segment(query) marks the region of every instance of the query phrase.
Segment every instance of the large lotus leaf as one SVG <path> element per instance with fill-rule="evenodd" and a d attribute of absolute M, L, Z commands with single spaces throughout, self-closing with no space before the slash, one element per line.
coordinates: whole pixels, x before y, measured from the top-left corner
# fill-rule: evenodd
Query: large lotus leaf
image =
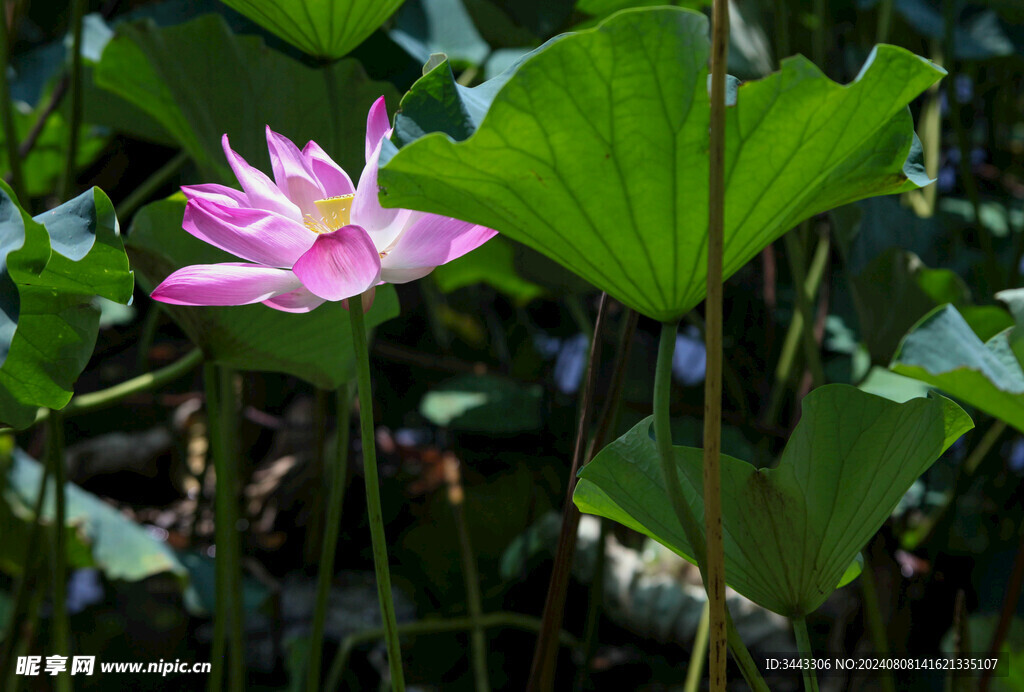
<path fill-rule="evenodd" d="M 97 567 L 110 579 L 134 581 L 159 573 L 171 572 L 183 580 L 187 579 L 187 571 L 167 545 L 153 538 L 145 529 L 126 518 L 122 513 L 99 498 L 71 483 L 65 485 L 66 499 L 66 526 L 69 563 L 71 567 Z M 20 449 L 14 449 L 12 454 L 0 464 L 0 525 L 4 538 L 0 548 L 0 569 L 10 574 L 20 574 L 24 567 L 23 561 L 35 516 L 32 511 L 42 477 L 42 465 Z M 54 512 L 52 496 L 47 498 L 42 510 L 42 520 L 52 525 Z"/>
<path fill-rule="evenodd" d="M 367 110 L 382 93 L 393 105 L 398 97 L 391 84 L 371 81 L 356 60 L 344 60 L 322 69 L 312 69 L 264 46 L 260 38 L 234 36 L 221 17 L 208 15 L 184 24 L 161 29 L 150 23 L 120 25 L 94 70 L 97 83 L 147 112 L 172 134 L 203 170 L 228 182 L 234 182 L 221 147 L 222 134 L 228 133 L 233 148 L 262 170 L 270 170 L 265 137 L 266 124 L 302 146 L 311 139 L 316 141 L 356 179 L 364 163 L 364 134 Z M 343 101 L 340 107 L 329 99 L 329 79 Z"/>
<path fill-rule="evenodd" d="M 347 54 L 387 20 L 402 5 L 403 0 L 223 0 L 226 4 L 306 53 L 324 60 L 334 60 Z"/>
<path fill-rule="evenodd" d="M 707 19 L 682 9 L 657 8 L 621 12 L 594 29 L 555 39 L 520 66 L 497 93 L 477 131 L 460 143 L 437 131 L 420 138 L 396 152 L 380 173 L 383 204 L 441 213 L 484 224 L 537 249 L 638 311 L 660 320 L 676 319 L 702 300 L 705 291 L 708 173 Z M 780 73 L 741 85 L 727 117 L 725 276 L 729 276 L 781 234 L 808 216 L 865 197 L 913 189 L 929 182 L 920 166 L 907 160 L 915 141 L 907 103 L 943 75 L 942 69 L 900 48 L 877 46 L 857 80 L 845 86 L 834 83 L 802 56 L 786 60 Z"/>
<path fill-rule="evenodd" d="M 9 186 L 0 182 L 0 423 L 18 428 L 33 423 L 38 406 L 61 409 L 72 397 L 73 385 L 91 356 L 97 336 L 100 312 L 93 302 L 97 295 L 123 304 L 131 301 L 134 279 L 123 247 L 113 206 L 105 194 L 96 187 L 34 219 L 22 210 Z"/>
<path fill-rule="evenodd" d="M 302 378 L 322 388 L 334 389 L 354 377 L 354 361 L 348 313 L 340 303 L 327 303 L 307 314 L 285 313 L 259 304 L 223 307 L 189 307 L 166 304 L 162 306 L 209 358 L 242 370 L 283 372 Z M 188 265 L 230 262 L 238 259 L 191 236 L 181 227 L 185 204 L 184 196 L 179 195 L 144 206 L 135 216 L 127 240 L 128 251 L 144 287 L 149 291 L 174 270 Z M 391 285 L 377 287 L 375 302 L 366 317 L 369 328 L 398 315 L 397 295 Z"/>
<path fill-rule="evenodd" d="M 908 488 L 953 442 L 974 425 L 955 403 L 938 396 L 899 404 L 845 385 L 828 385 L 814 390 L 804 399 L 802 416 L 775 469 L 757 469 L 746 461 L 723 455 L 721 461 L 722 496 L 727 584 L 766 608 L 787 616 L 803 616 L 817 608 L 838 585 L 858 553 L 888 517 Z M 691 560 L 693 552 L 672 509 L 665 490 L 649 417 L 599 453 L 581 472 L 574 499 L 581 511 L 606 516 L 647 535 Z M 675 447 L 676 460 L 685 496 L 696 517 L 703 516 L 702 449 Z"/>
<path fill-rule="evenodd" d="M 945 305 L 935 309 L 923 318 L 902 341 L 890 367 L 894 372 L 926 382 L 1024 432 L 1024 371 L 1012 348 L 1015 328 L 1002 331 L 984 343 L 953 305 Z"/>

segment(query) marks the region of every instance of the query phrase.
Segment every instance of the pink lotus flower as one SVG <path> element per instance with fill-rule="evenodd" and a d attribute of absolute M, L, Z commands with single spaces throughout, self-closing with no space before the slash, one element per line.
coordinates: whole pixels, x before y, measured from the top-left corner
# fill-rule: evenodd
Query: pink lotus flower
<path fill-rule="evenodd" d="M 364 293 L 380 283 L 402 283 L 421 278 L 434 269 L 478 247 L 497 233 L 491 229 L 443 216 L 402 209 L 385 209 L 379 204 L 377 177 L 381 142 L 391 134 L 383 96 L 369 110 L 366 137 L 366 163 L 356 187 L 350 177 L 312 140 L 300 151 L 289 139 L 266 128 L 274 180 L 252 167 L 230 148 L 227 135 L 223 136 L 224 153 L 243 190 L 213 184 L 182 187 L 188 199 L 182 227 L 197 238 L 242 258 L 245 262 L 186 266 L 167 277 L 152 293 L 154 300 L 181 305 L 239 305 L 259 302 L 285 312 L 307 312 L 327 301 L 338 301 Z"/>

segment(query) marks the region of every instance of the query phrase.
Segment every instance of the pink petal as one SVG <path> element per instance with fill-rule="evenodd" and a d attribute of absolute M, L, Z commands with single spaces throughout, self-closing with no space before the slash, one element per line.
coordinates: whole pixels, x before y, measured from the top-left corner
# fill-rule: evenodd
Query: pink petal
<path fill-rule="evenodd" d="M 317 295 L 328 300 L 336 301 L 360 294 L 376 284 L 380 275 L 380 259 L 377 251 L 365 230 L 357 226 L 346 226 L 336 231 L 319 235 L 311 248 L 295 262 L 293 270 L 304 286 Z"/>
<path fill-rule="evenodd" d="M 247 195 L 243 192 L 218 184 L 199 184 L 201 185 L 182 186 L 181 189 L 188 200 L 200 199 L 212 202 L 226 207 L 246 207 L 250 206 Z"/>
<path fill-rule="evenodd" d="M 374 103 L 368 112 L 365 145 L 365 154 L 366 162 L 368 163 L 375 149 L 382 138 L 390 135 L 390 121 L 387 114 L 385 100 L 384 96 L 380 96 Z"/>
<path fill-rule="evenodd" d="M 266 134 L 272 167 L 277 186 L 300 210 L 303 215 L 309 214 L 320 217 L 313 202 L 327 197 L 324 191 L 302 153 L 288 138 L 274 132 L 267 125 Z"/>
<path fill-rule="evenodd" d="M 384 209 L 380 204 L 378 198 L 378 164 L 380 152 L 380 143 L 378 143 L 369 158 L 363 170 L 356 190 L 351 213 L 352 223 L 363 227 L 379 242 L 377 235 L 390 228 L 398 219 L 401 212 L 406 210 L 394 209 Z"/>
<path fill-rule="evenodd" d="M 197 238 L 239 257 L 256 263 L 273 267 L 290 268 L 312 245 L 317 236 L 302 224 L 275 213 L 257 209 L 225 207 L 202 199 L 196 199 L 189 202 L 184 213 L 183 228 Z"/>
<path fill-rule="evenodd" d="M 433 214 L 424 214 L 416 220 L 383 252 L 382 267 L 382 279 L 392 283 L 401 283 L 421 277 L 437 266 L 444 264 L 469 252 L 496 235 L 494 230 L 467 222 Z"/>
<path fill-rule="evenodd" d="M 224 306 L 256 303 L 299 288 L 302 284 L 291 271 L 243 263 L 224 263 L 209 265 L 191 265 L 178 270 L 166 278 L 151 294 L 152 299 L 171 304 L 198 306 Z"/>
<path fill-rule="evenodd" d="M 311 311 L 325 302 L 325 300 L 315 295 L 303 286 L 293 291 L 279 295 L 273 298 L 263 301 L 263 304 L 280 311 L 298 313 L 303 313 Z"/>
<path fill-rule="evenodd" d="M 227 134 L 222 137 L 222 143 L 225 154 L 231 167 L 248 198 L 249 206 L 275 212 L 298 221 L 302 218 L 299 208 L 289 200 L 287 196 L 262 172 L 252 167 L 240 156 L 230 148 Z"/>
<path fill-rule="evenodd" d="M 355 193 L 355 187 L 346 172 L 328 156 L 319 145 L 310 140 L 304 148 L 302 153 L 309 167 L 325 192 L 325 197 L 333 197 Z"/>

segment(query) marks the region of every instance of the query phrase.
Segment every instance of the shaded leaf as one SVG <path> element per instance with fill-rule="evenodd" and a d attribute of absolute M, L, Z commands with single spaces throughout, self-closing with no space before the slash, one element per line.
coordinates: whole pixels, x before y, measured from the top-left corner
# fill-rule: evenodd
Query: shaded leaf
<path fill-rule="evenodd" d="M 860 549 L 883 524 L 908 488 L 957 438 L 973 426 L 967 415 L 951 401 L 937 397 L 898 404 L 844 385 L 828 385 L 812 391 L 803 401 L 803 414 L 775 469 L 756 469 L 747 462 L 725 455 L 721 458 L 723 513 L 727 582 L 740 593 L 771 610 L 789 616 L 802 616 L 816 609 L 845 578 Z M 692 550 L 668 501 L 649 417 L 599 453 L 581 472 L 574 499 L 581 511 L 606 516 L 651 537 L 691 560 Z M 684 494 L 696 518 L 703 515 L 702 482 L 702 449 L 674 447 Z"/>
<path fill-rule="evenodd" d="M 364 161 L 364 133 L 367 110 L 382 93 L 393 105 L 398 98 L 391 84 L 371 81 L 356 60 L 342 60 L 325 69 L 311 69 L 265 46 L 260 38 L 234 36 L 220 16 L 207 15 L 182 25 L 159 29 L 150 22 L 118 26 L 116 37 L 109 42 L 94 72 L 97 83 L 148 113 L 175 138 L 203 170 L 227 183 L 235 183 L 220 146 L 222 135 L 228 133 L 233 148 L 262 171 L 270 169 L 265 137 L 266 124 L 300 144 L 312 138 L 356 179 Z M 330 104 L 328 79 L 344 96 L 343 109 Z"/>
<path fill-rule="evenodd" d="M 62 409 L 72 397 L 73 385 L 91 357 L 98 331 L 100 311 L 92 302 L 97 295 L 124 304 L 131 300 L 134 280 L 124 251 L 112 203 L 97 187 L 33 219 L 19 205 L 8 185 L 0 182 L 0 422 L 19 428 L 33 423 L 38 406 Z"/>
<path fill-rule="evenodd" d="M 243 370 L 283 372 L 297 376 L 325 389 L 334 389 L 355 376 L 348 314 L 341 304 L 328 302 L 308 314 L 284 313 L 259 304 L 223 307 L 189 307 L 166 304 L 162 306 L 210 359 Z M 135 215 L 127 241 L 129 251 L 144 287 L 149 291 L 174 270 L 187 265 L 237 261 L 234 257 L 191 236 L 181 227 L 185 204 L 184 196 L 177 196 L 147 205 Z M 374 303 L 366 316 L 368 329 L 399 314 L 397 297 L 391 285 L 378 286 Z"/>
<path fill-rule="evenodd" d="M 890 368 L 895 372 L 927 383 L 1024 432 L 1024 371 L 1013 350 L 1011 335 L 1014 330 L 1004 330 L 984 343 L 953 305 L 945 305 L 935 309 L 923 318 L 903 340 L 894 356 Z"/>
<path fill-rule="evenodd" d="M 420 404 L 420 411 L 422 415 L 436 425 L 456 430 L 493 433 L 511 433 L 537 429 L 543 426 L 541 415 L 541 390 L 539 386 L 522 384 L 506 378 L 492 375 L 463 375 L 451 379 L 434 388 L 426 394 Z"/>
<path fill-rule="evenodd" d="M 516 271 L 514 249 L 510 242 L 498 236 L 474 251 L 436 268 L 432 274 L 440 289 L 447 293 L 472 284 L 485 283 L 510 297 L 520 304 L 525 304 L 543 294 L 544 289 L 536 284 L 521 277 Z"/>
<path fill-rule="evenodd" d="M 537 51 L 506 80 L 473 135 L 458 143 L 437 131 L 402 147 L 381 171 L 382 204 L 445 214 L 487 225 L 536 249 L 645 315 L 662 320 L 677 318 L 702 300 L 705 292 L 708 164 L 707 21 L 702 15 L 679 9 L 660 8 L 617 13 L 596 29 L 568 35 Z M 831 81 L 802 56 L 785 61 L 782 72 L 739 86 L 736 106 L 728 110 L 726 166 L 727 194 L 724 271 L 728 277 L 790 227 L 811 215 L 865 197 L 913 189 L 929 182 L 922 169 L 910 156 L 914 137 L 907 103 L 941 76 L 942 70 L 900 48 L 878 46 L 855 82 L 844 87 Z M 417 117 L 405 108 L 421 88 L 416 84 L 402 104 L 403 116 Z M 438 94 L 433 73 L 423 79 Z M 435 121 L 421 130 L 441 130 Z M 462 96 L 454 87 L 444 97 Z M 458 111 L 448 100 L 442 106 Z"/>
<path fill-rule="evenodd" d="M 111 580 L 135 581 L 164 572 L 171 572 L 185 582 L 188 572 L 168 546 L 152 537 L 144 528 L 126 518 L 121 512 L 90 493 L 71 483 L 66 483 L 66 521 L 69 567 L 97 567 Z M 4 501 L 0 504 L 0 524 L 3 528 L 4 540 L 0 549 L 0 564 L 7 573 L 20 574 L 26 545 L 34 518 L 32 511 L 43 473 L 43 466 L 20 449 L 14 449 L 0 481 L 0 492 Z M 48 494 L 43 506 L 42 520 L 52 525 L 54 514 L 52 494 Z"/>
<path fill-rule="evenodd" d="M 432 54 L 443 52 L 452 62 L 476 66 L 484 62 L 490 51 L 490 47 L 480 36 L 465 9 L 461 0 L 406 0 L 396 16 L 394 25 L 388 32 L 389 37 L 420 63 L 426 63 Z"/>

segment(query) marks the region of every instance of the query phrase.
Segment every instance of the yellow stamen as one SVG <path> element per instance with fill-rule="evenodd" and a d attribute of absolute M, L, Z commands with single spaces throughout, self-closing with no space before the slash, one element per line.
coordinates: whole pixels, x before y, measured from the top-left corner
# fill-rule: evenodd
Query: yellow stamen
<path fill-rule="evenodd" d="M 322 219 L 317 219 L 307 213 L 303 224 L 310 230 L 319 234 L 332 232 L 350 224 L 351 209 L 354 197 L 354 193 L 315 201 L 314 203 L 321 215 Z"/>

